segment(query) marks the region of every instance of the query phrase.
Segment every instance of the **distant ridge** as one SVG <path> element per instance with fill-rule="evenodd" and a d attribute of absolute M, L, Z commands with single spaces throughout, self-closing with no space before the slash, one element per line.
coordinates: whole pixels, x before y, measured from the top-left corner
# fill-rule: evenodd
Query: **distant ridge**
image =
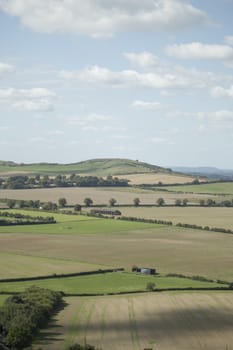
<path fill-rule="evenodd" d="M 172 167 L 171 166 L 172 170 L 188 174 L 202 176 L 206 176 L 210 178 L 217 178 L 233 180 L 233 169 L 221 169 L 214 167 L 184 167 L 180 166 L 182 167 Z"/>
<path fill-rule="evenodd" d="M 136 160 L 125 159 L 119 158 L 101 158 L 97 159 L 92 159 L 84 161 L 73 163 L 66 164 L 52 163 L 48 163 L 44 162 L 36 163 L 25 164 L 23 163 L 19 164 L 12 162 L 4 161 L 0 161 L 0 173 L 19 173 L 21 172 L 35 174 L 48 174 L 69 173 L 86 174 L 100 176 L 104 176 L 113 175 L 115 176 L 120 175 L 150 173 L 162 173 L 171 174 L 173 173 L 171 169 L 169 169 Z"/>

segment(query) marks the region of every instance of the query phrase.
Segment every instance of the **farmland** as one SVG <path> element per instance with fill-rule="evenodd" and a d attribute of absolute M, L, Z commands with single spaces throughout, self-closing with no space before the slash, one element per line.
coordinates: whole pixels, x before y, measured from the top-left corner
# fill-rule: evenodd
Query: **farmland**
<path fill-rule="evenodd" d="M 164 220 L 171 221 L 176 224 L 180 222 L 183 223 L 189 223 L 203 226 L 218 227 L 229 229 L 233 228 L 233 223 L 232 208 L 226 208 L 222 207 L 218 208 L 212 207 L 180 207 L 175 206 L 171 207 L 119 207 L 119 210 L 123 213 L 121 214 L 127 216 L 142 217 L 148 219 L 159 219 Z"/>
<path fill-rule="evenodd" d="M 175 186 L 163 187 L 169 191 L 181 192 L 186 193 L 193 193 L 210 194 L 221 195 L 219 194 L 229 195 L 233 195 L 233 182 L 217 182 L 219 183 L 214 183 L 195 185 L 189 185 Z"/>
<path fill-rule="evenodd" d="M 116 293 L 138 291 L 146 291 L 147 283 L 154 283 L 156 288 L 156 289 L 187 288 L 210 288 L 226 286 L 217 283 L 197 281 L 185 278 L 168 277 L 160 276 L 148 276 L 141 274 L 118 272 L 111 273 L 102 274 L 60 278 L 51 278 L 39 280 L 16 282 L 0 282 L 0 292 L 5 292 L 9 293 L 14 292 L 21 292 L 31 286 L 35 286 L 63 292 L 67 294 L 99 294 Z"/>
<path fill-rule="evenodd" d="M 1 258 L 4 263 L 1 267 L 1 278 L 8 276 L 31 276 L 34 268 L 39 274 L 43 274 L 46 264 L 48 264 L 48 271 L 54 273 L 68 272 L 76 269 L 80 272 L 79 263 L 92 267 L 98 266 L 131 268 L 133 264 L 143 265 L 155 267 L 162 273 L 182 273 L 186 275 L 201 275 L 206 277 L 232 280 L 233 250 L 233 244 L 232 235 L 170 226 L 106 219 L 101 219 L 82 216 L 77 216 L 54 214 L 55 218 L 59 219 L 56 224 L 44 225 L 35 225 L 4 227 L 0 228 L 0 236 Z M 17 263 L 21 258 L 24 264 L 16 265 L 12 270 L 14 258 Z M 76 266 L 71 268 L 71 262 Z"/>
<path fill-rule="evenodd" d="M 0 190 L 0 198 L 16 199 L 23 200 L 39 200 L 43 202 L 50 201 L 57 202 L 59 198 L 64 197 L 66 198 L 69 205 L 73 205 L 77 203 L 82 204 L 86 197 L 90 197 L 93 201 L 94 205 L 107 205 L 110 198 L 115 198 L 118 205 L 132 205 L 135 197 L 139 197 L 142 204 L 155 205 L 158 198 L 163 197 L 167 204 L 174 204 L 176 199 L 187 199 L 191 203 L 199 203 L 200 199 L 204 199 L 213 198 L 214 200 L 218 199 L 213 193 L 213 195 L 193 193 L 188 194 L 182 193 L 169 192 L 158 190 L 148 190 L 137 188 L 111 188 L 107 187 L 89 188 L 84 188 L 76 187 L 74 188 L 67 188 L 29 189 L 31 190 L 26 189 L 12 190 L 4 189 Z M 220 195 L 219 200 L 224 198 Z"/>
<path fill-rule="evenodd" d="M 67 305 L 41 334 L 34 345 L 34 349 L 40 347 L 44 350 L 63 350 L 65 346 L 74 342 L 87 342 L 106 350 L 110 347 L 116 350 L 141 350 L 145 348 L 163 350 L 203 349 L 208 350 L 229 349 L 233 341 L 232 330 L 233 295 L 231 291 L 185 291 L 147 292 L 147 282 L 155 283 L 155 289 L 209 288 L 227 286 L 213 282 L 207 282 L 178 277 L 167 277 L 166 274 L 182 274 L 186 276 L 202 276 L 208 279 L 233 282 L 232 268 L 233 264 L 233 235 L 228 234 L 174 226 L 93 217 L 79 214 L 71 215 L 40 210 L 7 209 L 7 211 L 33 216 L 53 216 L 57 223 L 0 227 L 0 279 L 9 278 L 46 276 L 50 275 L 55 277 L 30 281 L 0 282 L 0 292 L 19 292 L 29 286 L 34 285 L 64 292 L 68 295 L 100 294 L 94 297 L 65 296 Z M 163 197 L 167 205 L 174 204 L 177 199 L 188 199 L 189 204 L 199 204 L 200 199 L 206 200 L 210 198 L 217 200 L 232 199 L 231 185 L 225 184 L 225 188 L 216 187 L 213 191 L 198 194 L 200 188 L 209 190 L 209 184 L 199 185 L 194 193 L 184 191 L 194 185 L 156 188 L 148 190 L 136 187 L 120 188 L 57 188 L 21 190 L 1 190 L 0 197 L 7 198 L 58 202 L 61 197 L 66 198 L 68 205 L 67 210 L 73 210 L 69 206 L 78 203 L 83 204 L 84 198 L 91 197 L 95 205 L 103 205 L 109 208 L 109 198 L 115 198 L 117 202 L 116 208 L 125 216 L 148 218 L 213 227 L 233 229 L 232 208 L 220 207 L 180 206 L 155 206 L 157 199 Z M 119 272 L 84 276 L 58 277 L 54 275 L 115 268 L 123 267 L 126 272 Z M 130 273 L 133 265 L 156 268 L 159 274 L 154 277 Z M 157 174 L 145 174 L 129 175 L 133 181 L 154 180 Z M 138 207 L 133 206 L 133 200 L 137 197 L 141 199 Z M 6 298 L 6 295 L 0 295 L 0 306 Z M 168 180 L 175 175 L 163 174 Z M 83 207 L 83 214 L 91 209 Z M 130 293 L 111 296 L 109 294 Z"/>
<path fill-rule="evenodd" d="M 123 349 L 136 350 L 147 348 L 162 350 L 191 350 L 204 349 L 209 350 L 230 349 L 233 342 L 233 321 L 232 317 L 233 309 L 233 298 L 232 293 L 209 293 L 204 292 L 192 293 L 170 293 L 135 295 L 79 298 L 75 297 L 67 297 L 66 301 L 68 305 L 51 324 L 51 328 L 46 330 L 36 345 L 48 350 L 63 349 L 65 345 L 75 342 L 94 344 L 104 350 L 111 348 L 115 350 Z"/>

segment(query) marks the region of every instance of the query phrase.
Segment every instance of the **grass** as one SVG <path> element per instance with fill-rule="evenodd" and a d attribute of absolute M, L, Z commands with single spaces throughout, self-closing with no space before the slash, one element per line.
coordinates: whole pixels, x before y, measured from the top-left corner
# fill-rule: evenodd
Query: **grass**
<path fill-rule="evenodd" d="M 168 190 L 169 191 L 181 192 L 190 193 L 212 194 L 226 194 L 233 195 L 233 182 L 220 182 L 218 183 L 213 183 L 197 185 L 189 185 L 175 186 L 163 187 L 163 188 Z"/>
<path fill-rule="evenodd" d="M 0 295 L 0 307 L 4 304 L 5 300 L 10 296 L 8 295 Z"/>
<path fill-rule="evenodd" d="M 77 163 L 69 164 L 51 164 L 47 163 L 12 165 L 0 165 L 0 173 L 13 172 L 23 172 L 43 174 L 50 174 L 71 173 L 73 172 L 81 174 L 89 174 L 101 176 L 114 175 L 126 174 L 137 173 L 141 173 L 162 171 L 166 173 L 169 172 L 168 170 L 157 166 L 142 162 L 135 161 L 126 159 L 94 159 Z"/>
<path fill-rule="evenodd" d="M 44 288 L 48 288 L 57 291 L 61 291 L 72 294 L 91 293 L 116 293 L 133 291 L 146 290 L 147 282 L 154 282 L 157 289 L 170 288 L 189 288 L 187 287 L 198 288 L 202 287 L 207 288 L 212 288 L 222 286 L 216 283 L 202 282 L 183 278 L 167 277 L 160 277 L 146 276 L 141 274 L 123 273 L 106 273 L 108 274 L 81 276 L 51 279 L 31 281 L 21 282 L 8 282 L 0 283 L 0 292 L 20 292 L 33 285 Z"/>
<path fill-rule="evenodd" d="M 73 272 L 80 263 L 93 266 L 124 267 L 129 270 L 134 265 L 154 267 L 161 273 L 182 273 L 186 275 L 199 275 L 215 279 L 220 279 L 232 281 L 233 252 L 233 242 L 232 235 L 167 226 L 105 219 L 95 219 L 86 217 L 86 221 L 66 221 L 68 215 L 64 215 L 64 221 L 56 224 L 13 227 L 0 227 L 0 259 L 3 263 L 1 269 L 3 276 L 32 276 L 34 267 L 38 274 L 45 271 L 47 262 L 50 271 L 54 270 L 57 259 L 58 269 L 62 269 L 62 261 L 68 261 L 64 264 L 64 268 L 68 273 L 69 267 Z M 51 259 L 51 266 L 47 258 Z M 71 220 L 76 217 L 69 216 Z M 74 267 L 70 267 L 73 261 Z"/>
<path fill-rule="evenodd" d="M 163 293 L 149 294 L 83 298 L 71 297 L 65 298 L 68 305 L 55 319 L 34 347 L 39 346 L 44 350 L 63 349 L 65 344 L 74 342 L 94 344 L 97 348 L 118 350 L 123 349 L 131 350 L 147 348 L 169 350 L 186 349 L 193 350 L 200 349 L 211 350 L 230 349 L 233 342 L 233 335 L 232 331 L 233 323 L 232 317 L 233 309 L 233 293 L 211 292 L 187 293 Z"/>

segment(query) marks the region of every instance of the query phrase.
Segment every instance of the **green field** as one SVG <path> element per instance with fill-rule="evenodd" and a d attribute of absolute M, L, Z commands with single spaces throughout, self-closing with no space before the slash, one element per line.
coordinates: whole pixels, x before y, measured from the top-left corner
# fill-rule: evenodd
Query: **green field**
<path fill-rule="evenodd" d="M 75 294 L 90 293 L 95 294 L 104 293 L 115 293 L 135 291 L 146 291 L 147 282 L 151 282 L 155 283 L 156 289 L 173 288 L 208 288 L 221 287 L 222 285 L 215 283 L 197 281 L 185 278 L 165 277 L 156 277 L 130 273 L 119 272 L 115 273 L 110 273 L 94 275 L 60 278 L 20 282 L 0 282 L 0 292 L 21 292 L 31 286 L 36 286 L 62 292 L 69 294 Z"/>
<path fill-rule="evenodd" d="M 226 194 L 233 195 L 233 182 L 221 182 L 217 183 L 204 184 L 196 185 L 187 185 L 162 187 L 165 189 L 169 191 L 181 192 L 190 193 L 212 194 Z"/>
<path fill-rule="evenodd" d="M 50 327 L 43 332 L 35 345 L 34 350 L 40 346 L 44 350 L 63 350 L 64 346 L 76 342 L 83 344 L 85 341 L 105 350 L 111 349 L 116 350 L 141 350 L 145 348 L 156 350 L 231 350 L 233 342 L 233 321 L 232 317 L 233 309 L 233 293 L 212 292 L 188 293 L 165 293 L 152 293 L 148 294 L 83 298 L 71 297 L 66 297 L 67 307 L 50 323 Z"/>
<path fill-rule="evenodd" d="M 77 163 L 69 164 L 61 164 L 53 163 L 55 164 L 46 163 L 24 164 L 13 164 L 9 165 L 7 162 L 0 165 L 0 173 L 21 173 L 19 172 L 42 174 L 51 174 L 72 173 L 87 174 L 101 176 L 113 175 L 143 173 L 152 172 L 156 172 L 160 171 L 166 173 L 172 172 L 166 169 L 157 166 L 142 162 L 126 159 L 94 159 Z"/>
<path fill-rule="evenodd" d="M 199 275 L 212 278 L 217 278 L 232 281 L 233 251 L 233 236 L 229 234 L 218 233 L 160 225 L 105 219 L 100 219 L 88 217 L 63 215 L 60 214 L 58 224 L 0 227 L 0 244 L 1 250 L 0 259 L 3 263 L 0 272 L 1 278 L 7 277 L 41 275 L 45 273 L 47 263 L 49 273 L 72 272 L 76 270 L 80 271 L 81 266 L 86 266 L 88 270 L 94 270 L 88 266 L 123 267 L 130 270 L 132 265 L 145 266 L 156 268 L 160 273 L 182 273 L 186 275 Z"/>
<path fill-rule="evenodd" d="M 0 306 L 2 306 L 5 301 L 9 296 L 10 295 L 0 295 Z"/>

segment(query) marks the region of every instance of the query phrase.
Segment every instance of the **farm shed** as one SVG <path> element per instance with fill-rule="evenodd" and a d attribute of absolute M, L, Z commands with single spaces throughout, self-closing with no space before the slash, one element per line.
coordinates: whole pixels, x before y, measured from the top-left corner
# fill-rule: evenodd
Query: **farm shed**
<path fill-rule="evenodd" d="M 115 210 L 99 209 L 92 209 L 91 212 L 93 214 L 100 214 L 115 215 L 121 215 L 121 212 L 119 210 Z"/>
<path fill-rule="evenodd" d="M 133 267 L 132 270 L 132 272 L 136 272 L 145 274 L 150 275 L 155 275 L 156 273 L 156 269 L 152 268 L 138 267 Z"/>

